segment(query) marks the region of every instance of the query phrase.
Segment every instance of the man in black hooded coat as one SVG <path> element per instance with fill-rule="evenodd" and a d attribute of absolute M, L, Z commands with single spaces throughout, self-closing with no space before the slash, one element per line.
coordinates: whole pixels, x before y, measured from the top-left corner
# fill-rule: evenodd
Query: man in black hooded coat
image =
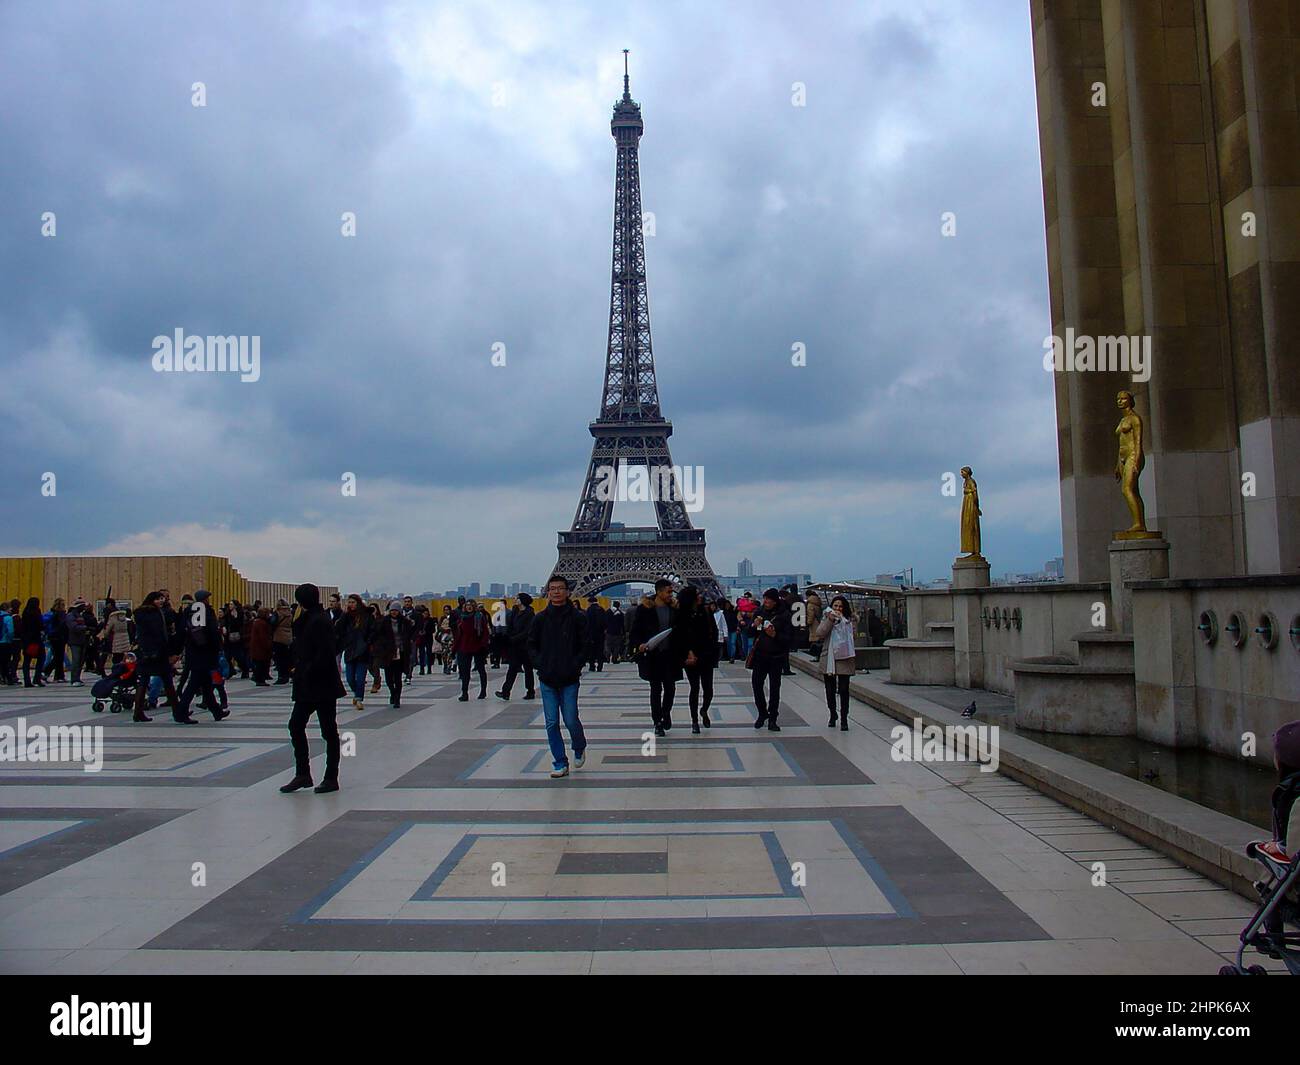
<path fill-rule="evenodd" d="M 295 598 L 302 611 L 294 623 L 292 693 L 294 704 L 288 727 L 290 733 L 296 765 L 294 778 L 280 789 L 284 794 L 312 786 L 310 751 L 306 735 L 306 723 L 314 713 L 326 744 L 326 765 L 324 779 L 313 789 L 318 794 L 339 790 L 338 780 L 340 753 L 340 741 L 336 717 L 336 701 L 345 694 L 335 655 L 334 626 L 321 605 L 319 589 L 313 584 L 302 584 L 295 590 Z"/>

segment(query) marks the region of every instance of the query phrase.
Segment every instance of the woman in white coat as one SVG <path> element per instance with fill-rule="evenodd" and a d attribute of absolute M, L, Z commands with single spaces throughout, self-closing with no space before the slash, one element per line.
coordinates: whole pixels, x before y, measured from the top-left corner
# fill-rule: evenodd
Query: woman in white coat
<path fill-rule="evenodd" d="M 830 609 L 824 614 L 814 633 L 814 640 L 821 643 L 820 667 L 824 680 L 827 704 L 830 715 L 828 727 L 833 727 L 838 723 L 841 730 L 848 731 L 849 682 L 856 669 L 853 612 L 848 600 L 842 596 L 836 596 L 832 601 Z M 837 713 L 836 695 L 840 699 Z"/>

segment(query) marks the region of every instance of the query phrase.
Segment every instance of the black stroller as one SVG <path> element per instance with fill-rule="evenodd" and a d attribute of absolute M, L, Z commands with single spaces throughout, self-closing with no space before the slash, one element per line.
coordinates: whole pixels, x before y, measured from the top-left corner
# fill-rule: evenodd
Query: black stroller
<path fill-rule="evenodd" d="M 113 666 L 109 674 L 94 683 L 90 692 L 94 698 L 92 709 L 97 713 L 102 713 L 105 708 L 105 698 L 109 701 L 110 712 L 116 714 L 133 707 L 135 695 L 135 682 L 136 656 L 129 652 L 124 655 L 122 662 Z"/>
<path fill-rule="evenodd" d="M 1240 944 L 1234 964 L 1221 967 L 1219 975 L 1264 975 L 1267 971 L 1260 965 L 1244 966 L 1243 955 L 1249 946 L 1266 956 L 1282 961 L 1290 975 L 1300 975 L 1300 933 L 1288 931 L 1287 926 L 1300 920 L 1300 906 L 1296 900 L 1296 890 L 1300 883 L 1300 854 L 1294 840 L 1286 840 L 1292 851 L 1290 858 L 1277 840 L 1285 840 L 1288 820 L 1300 793 L 1300 773 L 1292 773 L 1282 780 L 1272 796 L 1276 840 L 1250 842 L 1246 848 L 1247 856 L 1261 863 L 1269 876 L 1253 884 L 1261 897 L 1260 906 L 1240 934 Z"/>

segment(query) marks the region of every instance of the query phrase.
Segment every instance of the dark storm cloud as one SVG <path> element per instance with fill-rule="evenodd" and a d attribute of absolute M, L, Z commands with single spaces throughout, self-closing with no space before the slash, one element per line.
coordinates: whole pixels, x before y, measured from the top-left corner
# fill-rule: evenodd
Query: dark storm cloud
<path fill-rule="evenodd" d="M 0 177 L 0 331 L 16 388 L 17 464 L 35 486 L 41 470 L 60 471 L 58 503 L 16 488 L 8 549 L 84 550 L 182 522 L 254 532 L 273 520 L 304 527 L 332 520 L 342 471 L 417 492 L 542 493 L 535 523 L 493 543 L 504 559 L 477 574 L 438 573 L 440 583 L 549 565 L 555 528 L 567 524 L 587 457 L 605 353 L 613 167 L 608 108 L 621 89 L 621 47 L 632 47 L 633 94 L 644 106 L 643 204 L 657 219 L 646 249 L 658 376 L 678 463 L 704 464 L 713 501 L 705 514 L 719 570 L 748 550 L 762 566 L 838 575 L 914 562 L 938 571 L 955 546 L 938 476 L 971 461 L 987 501 L 1005 492 L 1005 568 L 1027 568 L 1056 551 L 1057 534 L 1040 519 L 1056 488 L 1051 392 L 1038 360 L 1048 318 L 1028 14 L 1022 4 L 750 6 L 647 5 L 615 14 L 597 6 L 249 4 L 208 8 L 167 5 L 12 5 L 0 12 L 0 133 L 7 155 Z M 908 536 L 875 526 L 825 541 L 790 507 L 769 507 L 762 536 L 727 493 L 777 501 L 808 478 L 863 487 L 865 513 L 884 513 L 875 493 L 916 495 Z M 150 342 L 180 326 L 192 334 L 260 334 L 263 378 L 256 384 L 151 371 Z M 442 518 L 388 553 L 416 558 Z M 58 238 L 39 237 L 41 212 L 58 213 Z M 957 212 L 958 237 L 940 237 L 941 212 Z M 357 238 L 339 235 L 341 212 L 357 212 Z M 206 83 L 208 106 L 191 107 L 192 82 Z M 806 344 L 808 366 L 790 366 L 794 343 Z M 791 106 L 794 82 L 806 86 L 807 106 Z M 507 366 L 489 364 L 495 343 L 505 344 Z"/>

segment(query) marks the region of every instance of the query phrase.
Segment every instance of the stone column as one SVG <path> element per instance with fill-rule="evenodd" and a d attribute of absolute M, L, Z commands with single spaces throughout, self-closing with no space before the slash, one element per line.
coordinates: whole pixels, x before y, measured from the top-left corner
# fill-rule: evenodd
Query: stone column
<path fill-rule="evenodd" d="M 985 681 L 982 622 L 979 615 L 981 598 L 978 594 L 953 594 L 952 599 L 955 685 L 964 688 L 983 688 Z M 990 566 L 986 559 L 978 556 L 964 556 L 955 559 L 952 568 L 952 589 L 956 590 L 988 587 L 990 583 Z"/>
<path fill-rule="evenodd" d="M 1109 549 L 1111 593 L 1112 629 L 1119 632 L 1134 633 L 1132 592 L 1128 585 L 1135 581 L 1168 579 L 1169 573 L 1169 543 L 1154 532 L 1152 538 L 1130 539 L 1117 539 L 1111 542 Z"/>
<path fill-rule="evenodd" d="M 1031 10 L 1044 196 L 1052 334 L 1064 338 L 1067 326 L 1080 336 L 1123 335 L 1124 309 L 1109 105 L 1094 106 L 1094 85 L 1107 82 L 1101 0 L 1031 0 Z M 1107 566 L 1105 548 L 1124 511 L 1113 491 L 1112 454 L 1097 441 L 1109 439 L 1114 426 L 1114 397 L 1117 389 L 1130 387 L 1129 375 L 1092 372 L 1054 373 L 1066 581 L 1104 581 Z"/>

